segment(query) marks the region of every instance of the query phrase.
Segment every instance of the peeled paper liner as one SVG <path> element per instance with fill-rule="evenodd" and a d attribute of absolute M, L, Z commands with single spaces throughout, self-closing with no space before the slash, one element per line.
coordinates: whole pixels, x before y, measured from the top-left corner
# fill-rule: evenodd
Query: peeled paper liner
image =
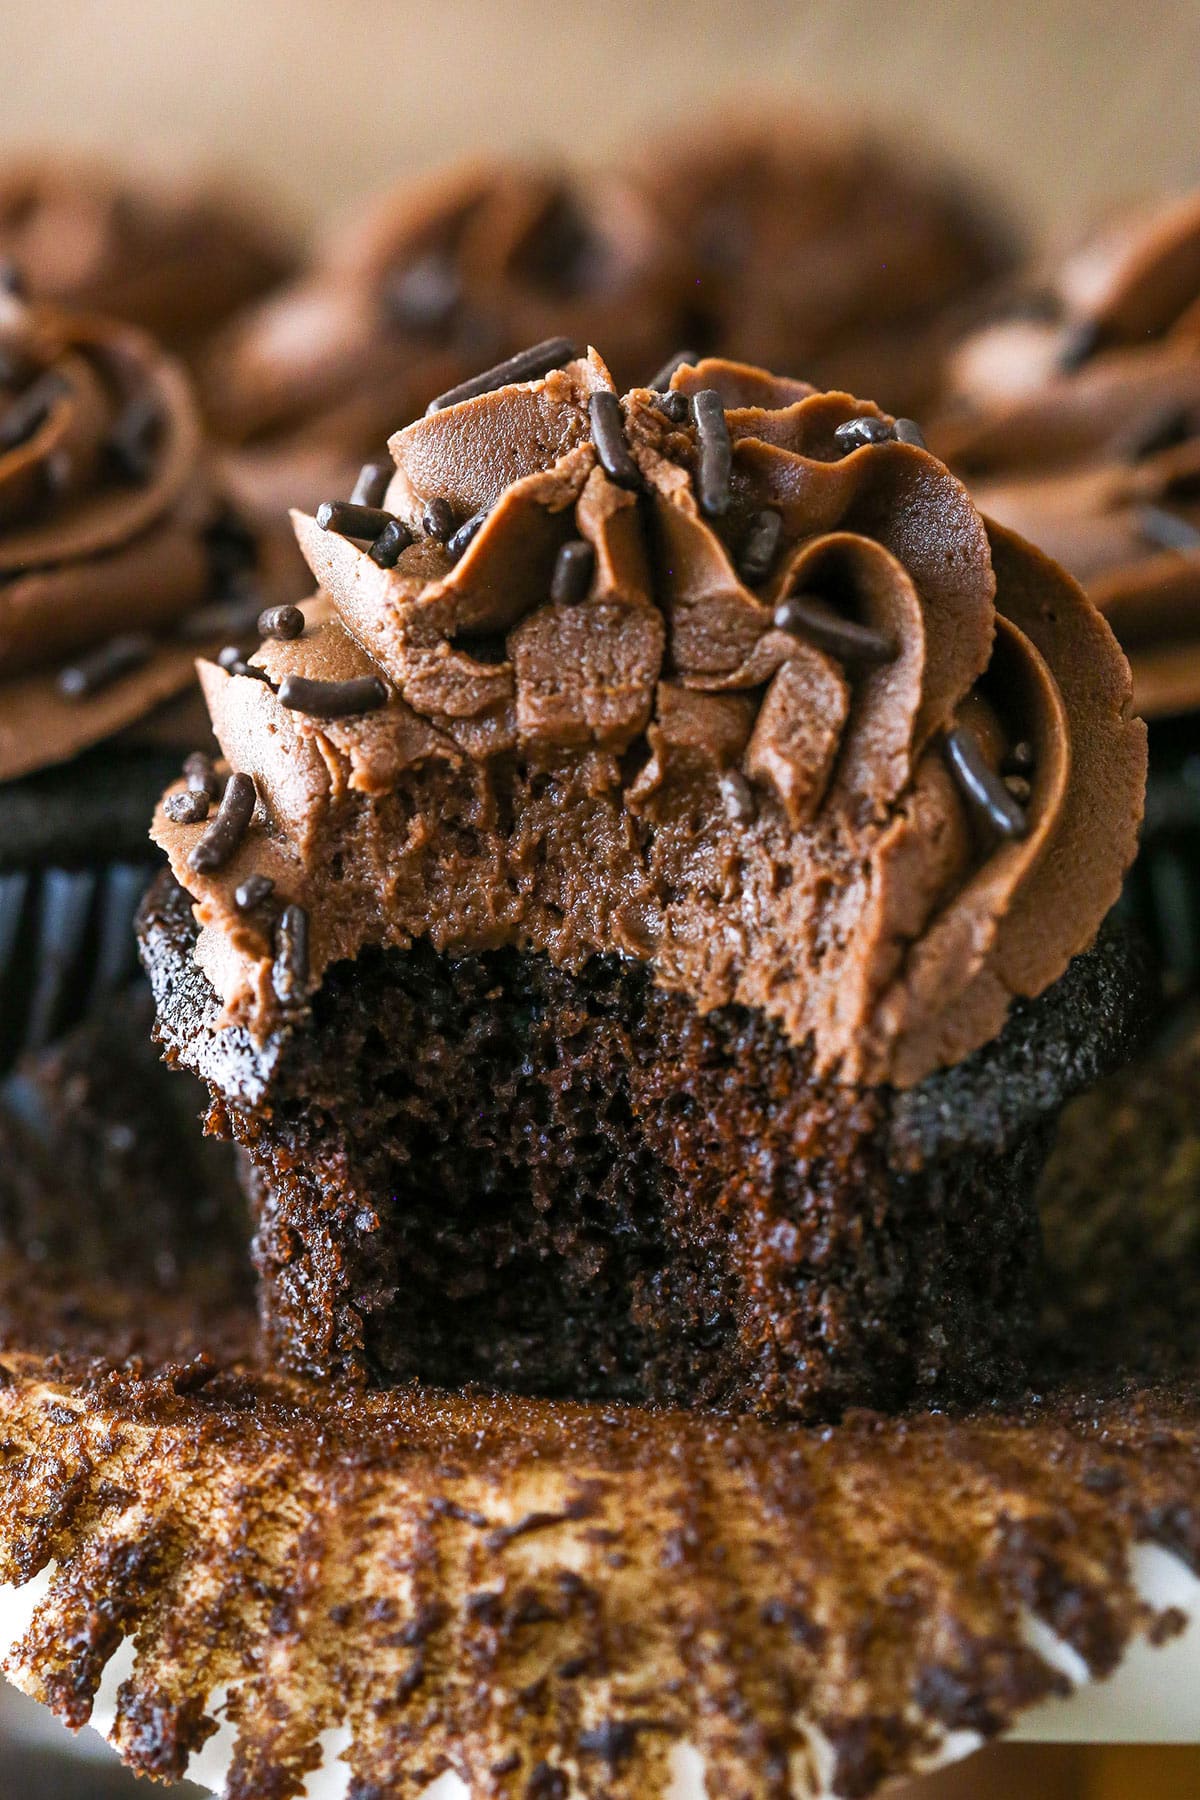
<path fill-rule="evenodd" d="M 409 1388 L 363 1396 L 276 1377 L 256 1366 L 253 1323 L 210 1284 L 169 1296 L 93 1286 L 6 1263 L 0 1297 L 0 1627 L 9 1677 L 75 1727 L 93 1715 L 131 1766 L 166 1779 L 190 1778 L 238 1800 L 381 1800 L 417 1794 L 527 1797 L 866 1796 L 895 1777 L 949 1760 L 1002 1731 L 1071 1735 L 1070 1709 L 1160 1657 L 1195 1703 L 1200 1581 L 1200 1359 L 1173 1319 L 1143 1327 L 1141 1312 L 1167 1276 L 1178 1285 L 1181 1321 L 1196 1320 L 1200 1054 L 1194 1046 L 1085 1104 L 1056 1159 L 1065 1198 L 1049 1228 L 1050 1256 L 1067 1266 L 1086 1235 L 1087 1157 L 1099 1178 L 1130 1171 L 1126 1216 L 1104 1195 L 1105 1234 L 1124 1230 L 1145 1263 L 1109 1255 L 1073 1314 L 1056 1285 L 1062 1343 L 1047 1346 L 1047 1382 L 1015 1403 L 890 1419 L 859 1411 L 832 1427 L 797 1426 Z M 1172 1100 L 1158 1129 L 1148 1132 L 1141 1104 L 1155 1090 Z M 1129 1373 L 1129 1325 L 1149 1335 L 1144 1372 Z"/>

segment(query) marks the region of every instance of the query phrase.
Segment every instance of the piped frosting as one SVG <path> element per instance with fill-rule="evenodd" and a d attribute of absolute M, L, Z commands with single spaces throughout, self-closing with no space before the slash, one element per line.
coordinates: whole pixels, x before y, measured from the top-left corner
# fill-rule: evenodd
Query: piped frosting
<path fill-rule="evenodd" d="M 445 952 L 516 943 L 573 967 L 602 952 L 638 957 L 703 1009 L 734 1003 L 761 1009 L 842 1079 L 908 1085 L 992 1038 L 1015 995 L 1040 993 L 1091 940 L 1133 855 L 1144 779 L 1144 728 L 1131 718 L 1129 672 L 1106 625 L 1067 576 L 1007 531 L 987 526 L 956 478 L 873 406 L 717 361 L 678 369 L 669 396 L 635 388 L 620 405 L 637 491 L 605 474 L 593 433 L 594 397 L 616 392 L 594 352 L 539 380 L 500 389 L 419 419 L 390 440 L 396 468 L 384 505 L 414 536 L 393 567 L 300 514 L 296 534 L 321 588 L 302 638 L 265 644 L 250 675 L 200 670 L 216 732 L 231 766 L 255 776 L 260 814 L 230 863 L 212 874 L 188 866 L 197 831 L 158 815 L 155 832 L 197 905 L 200 960 L 234 1020 L 266 1033 L 279 1018 L 273 917 L 239 912 L 234 891 L 251 871 L 271 876 L 277 897 L 308 915 L 309 990 L 329 964 L 373 943 L 401 946 L 426 933 Z M 281 703 L 286 675 L 336 682 L 380 675 L 387 703 L 361 716 L 318 720 Z M 731 452 L 728 495 L 701 510 L 696 395 L 717 393 Z M 955 771 L 949 740 L 967 741 L 985 781 L 1021 798 L 1020 829 L 1002 837 Z M 579 539 L 592 548 L 590 590 L 569 605 L 550 597 L 561 548 Z M 753 587 L 738 577 L 739 557 L 764 511 L 780 519 L 776 557 Z M 486 515 L 461 557 L 422 529 L 428 501 L 441 497 L 459 520 Z M 886 648 L 886 656 L 837 655 L 839 621 Z M 789 600 L 820 608 L 821 631 L 792 621 Z M 846 450 L 863 421 L 885 440 Z"/>

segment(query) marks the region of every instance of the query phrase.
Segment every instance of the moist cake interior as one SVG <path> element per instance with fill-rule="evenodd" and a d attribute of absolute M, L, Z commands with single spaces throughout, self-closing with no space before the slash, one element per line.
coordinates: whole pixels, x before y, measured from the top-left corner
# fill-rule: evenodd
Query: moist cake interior
<path fill-rule="evenodd" d="M 387 1380 L 415 1376 L 449 1387 L 477 1381 L 545 1395 L 722 1401 L 756 1390 L 768 1412 L 792 1401 L 781 1338 L 850 1351 L 843 1381 L 830 1370 L 825 1404 L 852 1397 L 870 1366 L 881 1402 L 895 1402 L 951 1368 L 964 1386 L 1013 1374 L 1009 1360 L 1029 1320 L 1023 1304 L 1036 1252 L 1030 1159 L 979 1158 L 978 1186 L 957 1182 L 943 1211 L 922 1181 L 894 1179 L 885 1167 L 885 1101 L 868 1092 L 850 1104 L 809 1078 L 804 1061 L 763 1018 L 733 1007 L 701 1019 L 684 1000 L 655 989 L 642 966 L 605 958 L 574 978 L 539 956 L 506 951 L 443 959 L 421 943 L 411 953 L 373 952 L 356 974 L 343 964 L 319 996 L 298 1099 L 280 1098 L 264 1154 L 273 1194 L 258 1235 L 260 1264 L 287 1254 L 289 1198 L 310 1214 L 318 1185 L 333 1201 L 329 1236 L 357 1239 L 357 1295 L 368 1365 Z M 950 1279 L 943 1299 L 930 1294 L 922 1272 L 931 1263 Z M 238 1133 L 258 1151 L 253 1121 L 240 1120 Z M 1025 1231 L 1013 1233 L 1013 1212 L 1030 1214 Z"/>
<path fill-rule="evenodd" d="M 254 1163 L 257 1265 L 273 1350 L 299 1373 L 498 1387 L 529 1394 L 711 1406 L 797 1417 L 834 1416 L 847 1406 L 1002 1391 L 1022 1373 L 1040 1253 L 1033 1191 L 1059 1105 L 1109 1061 L 1145 1011 L 1145 969 L 1128 939 L 1110 932 L 1039 1002 L 1019 1007 L 1000 1041 L 906 1094 L 815 1081 L 807 1061 L 762 1014 L 730 1006 L 700 1017 L 689 1001 L 655 986 L 643 964 L 599 957 L 574 976 L 537 954 L 506 950 L 449 957 L 420 941 L 408 951 L 373 949 L 330 970 L 307 1015 L 258 1053 L 243 1033 L 215 1030 L 218 1003 L 191 959 L 195 929 L 186 895 L 164 877 L 144 912 L 144 943 L 171 1060 L 205 1045 L 215 1128 L 242 1142 Z"/>

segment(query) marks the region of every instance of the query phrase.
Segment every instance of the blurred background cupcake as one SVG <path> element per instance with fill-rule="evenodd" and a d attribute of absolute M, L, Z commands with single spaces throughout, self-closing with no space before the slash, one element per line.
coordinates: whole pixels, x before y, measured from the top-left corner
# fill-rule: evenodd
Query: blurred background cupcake
<path fill-rule="evenodd" d="M 304 274 L 235 321 L 212 348 L 204 390 L 214 429 L 231 442 L 230 477 L 244 503 L 266 512 L 347 491 L 360 464 L 383 455 L 388 434 L 421 411 L 434 395 L 532 343 L 563 334 L 581 345 L 602 343 L 619 386 L 644 382 L 680 347 L 756 361 L 912 410 L 928 399 L 939 363 L 947 312 L 1011 261 L 1013 242 L 962 176 L 924 167 L 904 149 L 854 131 L 782 113 L 763 124 L 711 118 L 693 131 L 670 134 L 614 171 L 498 158 L 472 161 L 386 191 L 356 220 L 321 237 Z"/>
<path fill-rule="evenodd" d="M 730 356 L 868 398 L 899 414 L 922 411 L 936 390 L 944 348 L 947 313 L 1013 264 L 1017 239 L 996 210 L 964 177 L 871 130 L 793 109 L 770 116 L 749 107 L 745 113 L 716 117 L 652 144 L 642 163 L 647 187 L 662 217 L 682 242 L 687 266 L 687 306 L 681 333 L 701 351 Z"/>
<path fill-rule="evenodd" d="M 0 1241 L 42 1254 L 89 1245 L 89 1266 L 102 1266 L 101 1241 L 121 1267 L 140 1251 L 168 1262 L 176 1232 L 150 1222 L 174 1218 L 181 1193 L 203 1208 L 208 1155 L 194 1140 L 197 1096 L 163 1098 L 132 936 L 132 917 L 155 865 L 145 826 L 162 780 L 210 741 L 202 708 L 193 701 L 195 656 L 255 640 L 258 613 L 294 591 L 291 567 L 278 541 L 252 534 L 217 485 L 190 386 L 181 368 L 135 326 L 4 296 L 0 303 Z M 196 806 L 209 805 L 216 780 L 204 756 L 192 764 Z"/>
<path fill-rule="evenodd" d="M 384 456 L 387 438 L 440 391 L 533 342 L 559 335 L 614 343 L 616 364 L 630 380 L 648 378 L 679 341 L 684 285 L 683 253 L 644 196 L 624 178 L 497 159 L 464 165 L 383 193 L 356 221 L 320 239 L 305 274 L 232 324 L 210 358 L 205 393 L 215 429 L 239 447 L 229 460 L 230 477 L 245 502 L 268 512 L 286 505 L 314 506 L 324 497 L 347 492 L 361 463 Z"/>
<path fill-rule="evenodd" d="M 1126 899 L 1149 923 L 1176 983 L 1190 988 L 1200 976 L 1200 475 L 1200 190 L 1134 210 L 1101 229 L 1071 256 L 1026 275 L 998 300 L 993 314 L 963 338 L 948 360 L 943 406 L 930 431 L 932 445 L 964 477 L 982 510 L 1042 545 L 1079 579 L 1113 626 L 1134 667 L 1136 706 L 1151 723 L 1152 778 L 1140 859 Z"/>
<path fill-rule="evenodd" d="M 136 174 L 96 158 L 45 153 L 0 160 L 0 266 L 7 284 L 33 298 L 98 312 L 144 327 L 177 352 L 191 353 L 230 315 L 285 278 L 295 266 L 296 246 L 263 205 L 227 184 L 193 177 L 156 181 L 143 165 Z"/>

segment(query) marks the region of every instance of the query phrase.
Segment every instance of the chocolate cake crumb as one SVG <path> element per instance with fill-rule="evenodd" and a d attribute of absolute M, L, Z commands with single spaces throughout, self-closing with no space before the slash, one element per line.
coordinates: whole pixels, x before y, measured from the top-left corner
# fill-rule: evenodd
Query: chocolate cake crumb
<path fill-rule="evenodd" d="M 1119 937 L 1079 963 L 1035 1008 L 1018 1009 L 998 1044 L 905 1094 L 822 1085 L 763 1017 L 734 1007 L 699 1016 L 684 998 L 655 988 L 643 966 L 599 958 L 575 976 L 537 956 L 508 951 L 440 958 L 423 940 L 406 952 L 369 952 L 329 971 L 305 1014 L 261 1051 L 238 1032 L 213 1032 L 219 1004 L 190 958 L 195 928 L 187 898 L 164 881 L 146 908 L 142 941 L 172 1053 L 207 1074 L 220 1127 L 245 1146 L 258 1172 L 256 1257 L 273 1351 L 295 1370 L 394 1382 L 415 1376 L 450 1387 L 476 1382 L 532 1393 L 833 1416 L 849 1405 L 1003 1391 L 1019 1377 L 1031 1331 L 1039 1248 L 1032 1190 L 1062 1098 L 1123 1051 L 1142 1011 L 1143 965 Z M 1041 1019 L 1039 1065 L 1054 1079 L 1023 1087 L 1027 1010 Z M 385 1227 L 364 1233 L 355 1226 L 383 1195 L 389 1196 Z"/>

